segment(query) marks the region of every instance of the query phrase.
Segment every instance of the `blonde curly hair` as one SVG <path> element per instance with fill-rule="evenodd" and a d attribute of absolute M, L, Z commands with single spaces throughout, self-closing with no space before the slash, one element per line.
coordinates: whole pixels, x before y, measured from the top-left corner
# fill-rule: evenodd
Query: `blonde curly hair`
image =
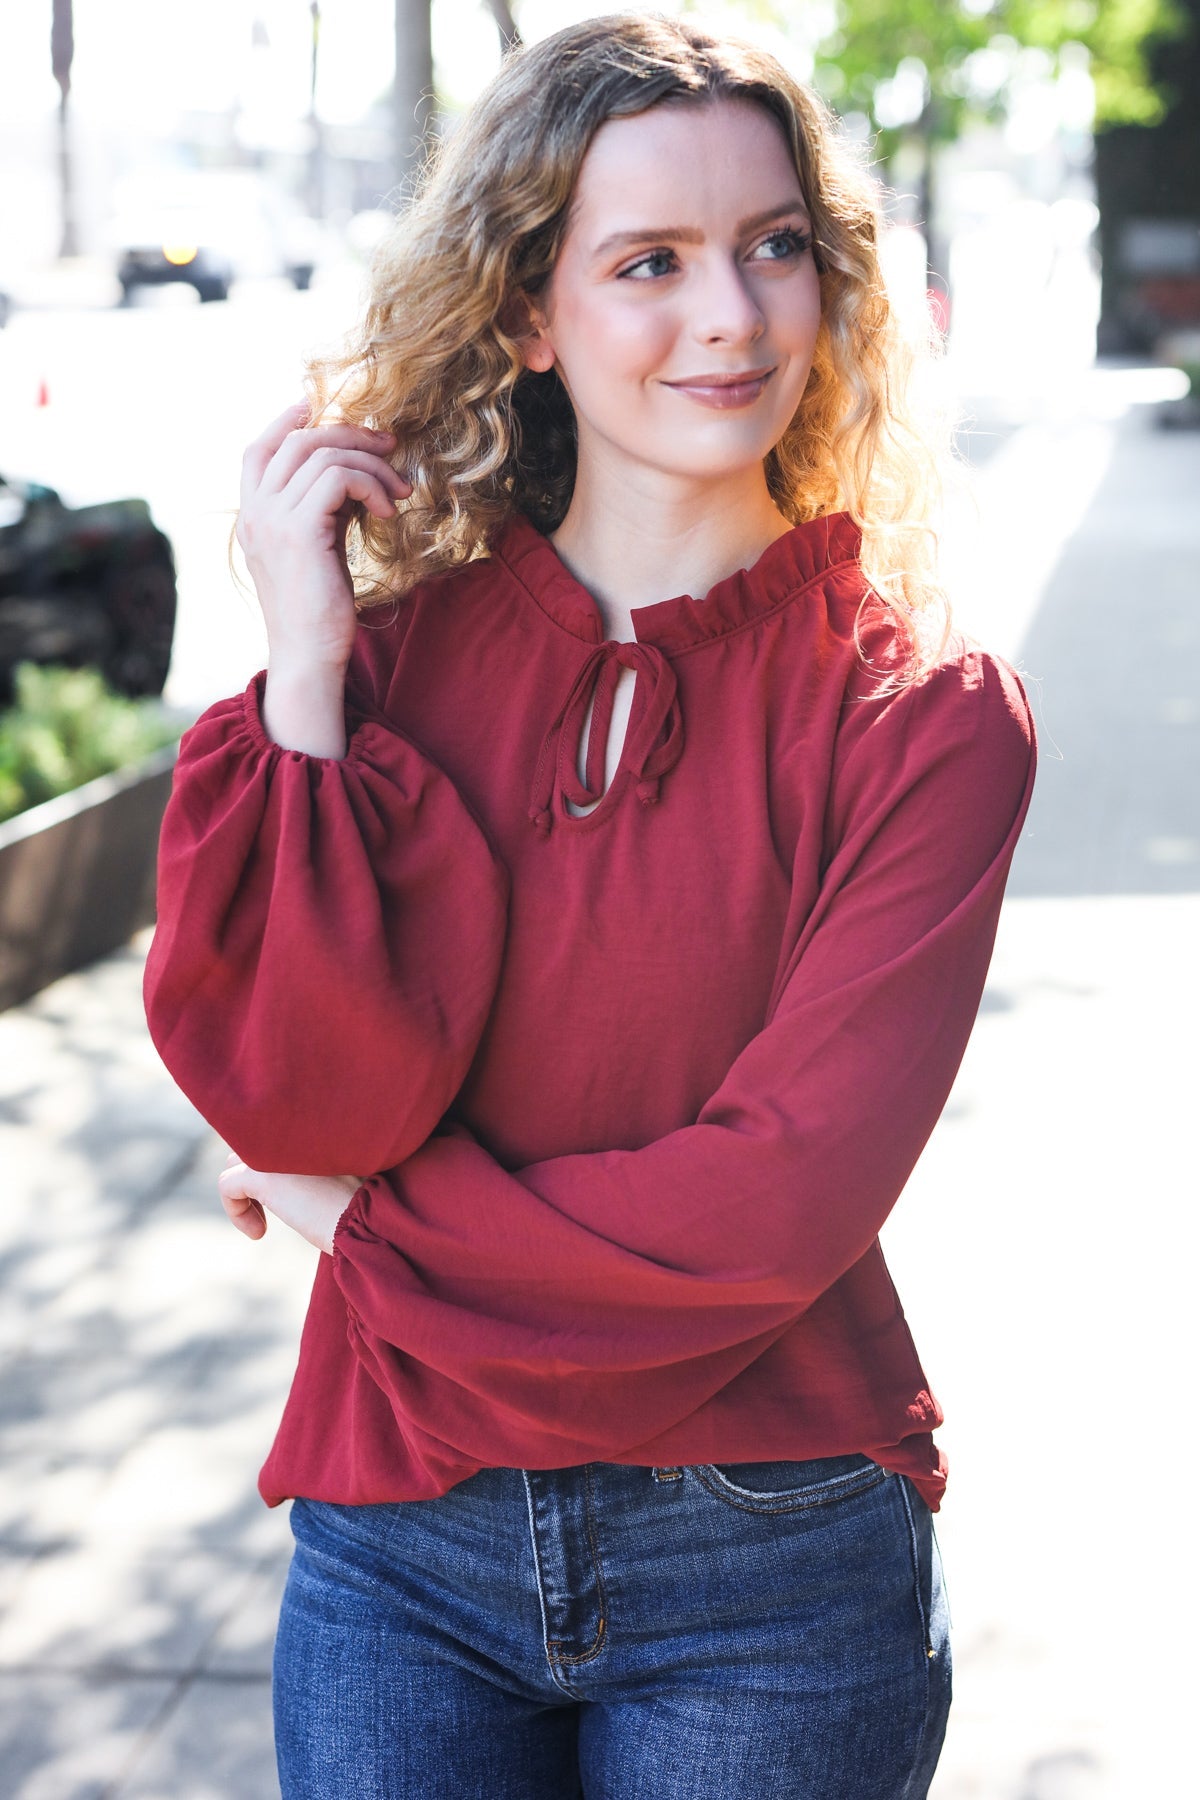
<path fill-rule="evenodd" d="M 764 464 L 770 496 L 793 525 L 845 509 L 863 531 L 860 561 L 869 586 L 901 626 L 902 652 L 888 679 L 907 682 L 938 659 L 950 630 L 949 605 L 937 577 L 937 514 L 949 451 L 949 431 L 918 415 L 911 375 L 923 351 L 899 326 L 879 268 L 880 198 L 861 152 L 842 135 L 835 115 L 764 50 L 740 41 L 715 37 L 686 18 L 617 14 L 591 19 L 512 52 L 456 130 L 432 151 L 407 207 L 374 257 L 366 315 L 341 354 L 312 359 L 308 367 L 312 412 L 393 430 L 400 444 L 394 460 L 416 486 L 393 520 L 359 514 L 351 552 L 360 608 L 403 593 L 417 582 L 481 556 L 514 510 L 551 533 L 567 512 L 575 479 L 577 427 L 558 374 L 528 371 L 517 340 L 528 319 L 518 296 L 536 298 L 549 280 L 566 231 L 578 173 L 595 132 L 609 119 L 635 115 L 663 102 L 753 101 L 777 120 L 791 149 L 812 220 L 822 313 L 811 374 L 799 408 Z"/>

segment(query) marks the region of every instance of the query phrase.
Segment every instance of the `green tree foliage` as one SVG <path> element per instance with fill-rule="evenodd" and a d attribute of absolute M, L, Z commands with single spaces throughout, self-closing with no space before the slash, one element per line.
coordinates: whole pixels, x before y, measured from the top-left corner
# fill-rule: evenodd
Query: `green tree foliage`
<path fill-rule="evenodd" d="M 745 18 L 770 25 L 810 48 L 815 56 L 814 81 L 839 111 L 862 111 L 880 132 L 885 158 L 895 133 L 875 113 L 876 89 L 893 78 L 902 59 L 918 58 L 926 70 L 929 116 L 922 127 L 938 137 L 957 137 L 969 115 L 993 119 L 1004 115 L 1014 68 L 1014 54 L 1023 48 L 1041 50 L 1056 58 L 1066 44 L 1082 45 L 1088 51 L 1096 98 L 1095 125 L 1155 124 L 1172 96 L 1168 85 L 1154 83 L 1148 61 L 1155 46 L 1184 38 L 1193 27 L 1183 0 L 948 0 L 816 0 L 799 8 L 794 0 L 734 0 Z M 519 7 L 510 0 L 486 0 L 506 45 L 518 38 Z M 707 0 L 685 0 L 684 11 L 704 16 Z"/>
<path fill-rule="evenodd" d="M 863 114 L 871 129 L 875 159 L 888 165 L 905 140 L 918 149 L 917 212 L 922 221 L 937 221 L 934 191 L 936 144 L 956 139 L 970 122 L 1002 121 L 1034 58 L 1048 75 L 1070 57 L 1077 68 L 1084 49 L 1095 94 L 1095 127 L 1158 122 L 1172 96 L 1169 84 L 1155 84 L 1148 59 L 1157 46 L 1187 36 L 1193 25 L 1182 0 L 948 0 L 818 0 L 801 10 L 790 0 L 740 0 L 745 16 L 767 21 L 813 54 L 813 83 L 840 114 Z M 931 281 L 945 262 L 944 249 L 927 222 Z M 703 0 L 687 9 L 703 13 Z"/>
<path fill-rule="evenodd" d="M 997 119 L 1005 113 L 1021 49 L 1041 50 L 1055 60 L 1065 45 L 1081 45 L 1088 51 L 1096 98 L 1096 126 L 1155 123 L 1162 116 L 1171 92 L 1153 81 L 1147 61 L 1154 46 L 1184 37 L 1192 27 L 1180 0 L 950 0 L 829 0 L 828 7 L 800 13 L 786 0 L 744 0 L 748 16 L 768 19 L 790 36 L 804 35 L 814 54 L 814 82 L 840 112 L 863 112 L 879 133 L 879 151 L 886 160 L 894 150 L 898 129 L 876 110 L 880 88 L 894 78 L 903 59 L 917 59 L 925 70 L 926 104 L 915 129 L 933 138 L 955 138 L 970 118 Z"/>
<path fill-rule="evenodd" d="M 133 701 L 112 691 L 97 671 L 22 663 L 14 671 L 16 704 L 0 712 L 0 820 L 135 761 L 179 735 L 178 725 L 170 723 L 157 701 Z"/>

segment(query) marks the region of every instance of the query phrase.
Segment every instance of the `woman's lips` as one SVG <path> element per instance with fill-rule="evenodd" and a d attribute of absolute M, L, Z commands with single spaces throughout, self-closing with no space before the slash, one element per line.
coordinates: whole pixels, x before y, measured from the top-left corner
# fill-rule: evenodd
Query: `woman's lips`
<path fill-rule="evenodd" d="M 700 381 L 664 384 L 675 392 L 686 395 L 703 405 L 722 410 L 748 406 L 757 399 L 774 373 L 772 369 L 759 376 L 730 383 L 718 383 Z"/>

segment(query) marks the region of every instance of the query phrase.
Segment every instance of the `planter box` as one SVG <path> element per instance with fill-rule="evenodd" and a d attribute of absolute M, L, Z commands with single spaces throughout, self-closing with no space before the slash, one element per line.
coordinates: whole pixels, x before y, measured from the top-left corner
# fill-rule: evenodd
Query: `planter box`
<path fill-rule="evenodd" d="M 170 789 L 177 744 L 171 744 L 129 767 L 97 779 L 0 823 L 0 1009 L 16 1004 L 51 981 L 119 947 L 154 918 L 155 867 L 159 828 Z"/>

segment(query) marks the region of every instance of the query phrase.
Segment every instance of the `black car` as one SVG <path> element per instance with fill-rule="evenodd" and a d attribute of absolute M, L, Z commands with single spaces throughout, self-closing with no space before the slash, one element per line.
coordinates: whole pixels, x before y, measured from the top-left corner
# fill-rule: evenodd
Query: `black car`
<path fill-rule="evenodd" d="M 233 267 L 229 258 L 210 245 L 192 243 L 156 241 L 127 246 L 120 256 L 117 271 L 124 301 L 128 303 L 137 287 L 181 282 L 194 288 L 202 302 L 227 299 L 233 278 Z"/>
<path fill-rule="evenodd" d="M 121 183 L 117 213 L 109 228 L 123 300 L 127 303 L 139 287 L 172 283 L 192 285 L 203 302 L 227 299 L 233 281 L 240 276 L 283 275 L 299 290 L 311 284 L 320 247 L 320 229 L 251 171 L 189 171 Z"/>
<path fill-rule="evenodd" d="M 176 582 L 173 552 L 168 538 L 154 525 L 145 500 L 123 499 L 77 508 L 68 507 L 50 487 L 0 477 L 0 705 L 12 700 L 12 670 L 21 661 L 97 667 L 116 690 L 135 697 L 161 694 L 169 668 L 176 612 Z"/>

